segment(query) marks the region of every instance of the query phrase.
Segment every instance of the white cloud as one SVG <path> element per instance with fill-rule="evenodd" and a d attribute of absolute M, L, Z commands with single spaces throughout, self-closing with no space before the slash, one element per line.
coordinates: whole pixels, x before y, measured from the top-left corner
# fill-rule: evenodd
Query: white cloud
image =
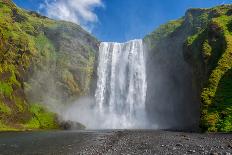
<path fill-rule="evenodd" d="M 63 20 L 70 21 L 81 25 L 88 30 L 90 30 L 94 23 L 98 22 L 98 18 L 96 14 L 94 12 L 94 8 L 99 7 L 103 7 L 103 5 L 102 0 L 45 0 L 45 2 L 39 6 L 39 11 L 43 11 L 48 17 Z"/>

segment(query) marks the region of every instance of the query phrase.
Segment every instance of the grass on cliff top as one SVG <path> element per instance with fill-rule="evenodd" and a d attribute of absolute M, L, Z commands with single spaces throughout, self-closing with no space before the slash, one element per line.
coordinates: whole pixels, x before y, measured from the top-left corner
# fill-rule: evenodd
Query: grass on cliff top
<path fill-rule="evenodd" d="M 155 48 L 155 44 L 159 41 L 163 39 L 173 32 L 179 27 L 182 25 L 183 20 L 182 18 L 178 20 L 175 20 L 171 21 L 166 24 L 162 25 L 153 32 L 145 37 L 144 40 L 145 43 L 149 45 L 151 49 Z"/>

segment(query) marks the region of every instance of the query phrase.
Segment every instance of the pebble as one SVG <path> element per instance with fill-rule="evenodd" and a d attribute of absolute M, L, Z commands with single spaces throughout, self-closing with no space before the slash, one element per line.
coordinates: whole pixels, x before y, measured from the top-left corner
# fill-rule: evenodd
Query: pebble
<path fill-rule="evenodd" d="M 179 143 L 177 143 L 176 146 L 184 147 L 183 146 L 183 144 Z"/>
<path fill-rule="evenodd" d="M 190 138 L 186 137 L 185 140 L 190 140 Z"/>
<path fill-rule="evenodd" d="M 194 150 L 189 150 L 188 153 L 196 153 L 196 151 Z"/>
<path fill-rule="evenodd" d="M 201 148 L 204 146 L 200 145 L 196 145 Z"/>
<path fill-rule="evenodd" d="M 172 150 L 176 150 L 178 148 L 174 147 L 173 146 Z"/>
<path fill-rule="evenodd" d="M 209 150 L 208 152 L 207 150 L 203 153 L 208 154 Z"/>
<path fill-rule="evenodd" d="M 232 144 L 228 144 L 228 146 L 231 150 L 232 148 Z"/>
<path fill-rule="evenodd" d="M 216 152 L 211 152 L 210 155 L 220 155 Z"/>
<path fill-rule="evenodd" d="M 13 145 L 9 145 L 14 148 L 18 148 L 18 145 L 14 144 Z"/>

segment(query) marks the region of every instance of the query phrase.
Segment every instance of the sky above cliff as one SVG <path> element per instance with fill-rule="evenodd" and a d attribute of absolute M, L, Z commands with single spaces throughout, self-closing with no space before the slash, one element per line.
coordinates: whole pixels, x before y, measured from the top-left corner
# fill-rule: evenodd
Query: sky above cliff
<path fill-rule="evenodd" d="M 17 5 L 25 9 L 37 11 L 37 12 L 55 19 L 60 19 L 74 22 L 81 25 L 100 40 L 103 41 L 111 41 L 122 42 L 133 39 L 143 38 L 147 34 L 151 32 L 160 25 L 172 20 L 179 18 L 184 15 L 185 11 L 189 8 L 205 8 L 212 7 L 218 5 L 224 4 L 228 4 L 232 3 L 232 0 L 13 0 Z"/>

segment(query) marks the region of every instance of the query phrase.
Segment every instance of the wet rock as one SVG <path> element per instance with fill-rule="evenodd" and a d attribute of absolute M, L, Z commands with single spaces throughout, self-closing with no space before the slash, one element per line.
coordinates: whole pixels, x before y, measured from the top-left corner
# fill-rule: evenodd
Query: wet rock
<path fill-rule="evenodd" d="M 232 144 L 230 142 L 228 145 L 228 148 L 232 149 Z"/>
<path fill-rule="evenodd" d="M 71 121 L 64 121 L 60 122 L 60 128 L 64 129 L 65 130 L 84 130 L 85 128 L 85 126 L 80 123 Z"/>
<path fill-rule="evenodd" d="M 176 146 L 181 147 L 183 147 L 183 144 L 179 143 L 177 143 Z"/>

